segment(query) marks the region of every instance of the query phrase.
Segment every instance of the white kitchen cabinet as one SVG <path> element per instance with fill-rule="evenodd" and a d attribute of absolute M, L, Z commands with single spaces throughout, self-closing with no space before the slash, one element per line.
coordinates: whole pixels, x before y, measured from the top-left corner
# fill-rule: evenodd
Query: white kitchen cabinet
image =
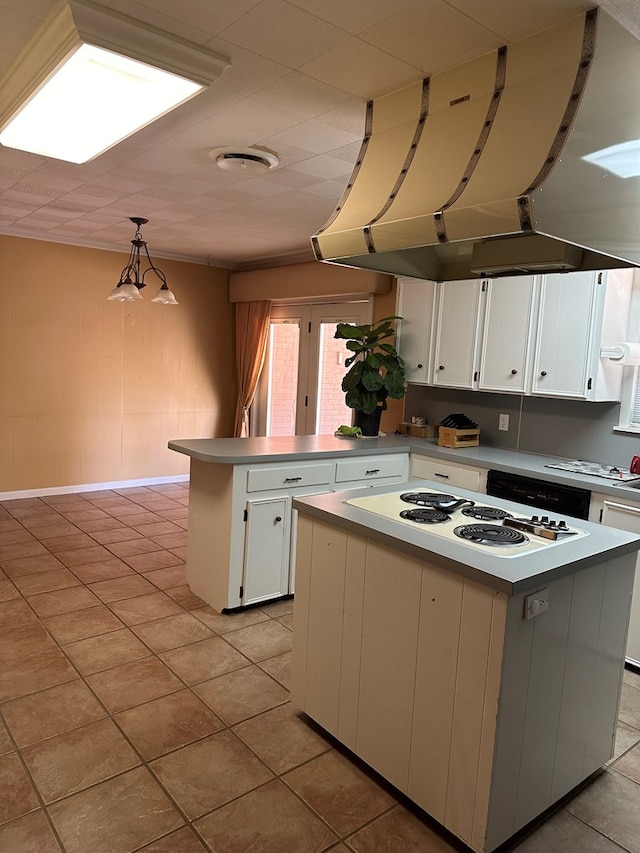
<path fill-rule="evenodd" d="M 511 276 L 489 280 L 485 284 L 484 322 L 480 352 L 479 390 L 497 392 L 524 393 L 527 386 L 529 358 L 533 335 L 539 280 L 538 276 Z"/>
<path fill-rule="evenodd" d="M 410 463 L 410 473 L 411 479 L 426 479 L 436 481 L 446 487 L 459 486 L 473 491 L 486 492 L 486 470 L 474 468 L 463 464 L 449 462 L 443 463 L 431 457 L 425 457 L 418 454 L 411 454 Z"/>
<path fill-rule="evenodd" d="M 478 377 L 479 342 L 482 329 L 483 281 L 475 280 L 464 281 L 438 282 L 437 291 L 436 325 L 432 377 L 432 385 L 464 389 L 476 388 Z"/>
<path fill-rule="evenodd" d="M 590 515 L 590 520 L 599 521 L 603 524 L 630 532 L 640 534 L 640 504 L 635 504 L 624 501 L 612 500 L 609 496 L 597 495 L 592 495 Z M 632 597 L 626 655 L 628 660 L 636 666 L 640 666 L 640 573 L 636 566 L 636 571 Z"/>
<path fill-rule="evenodd" d="M 594 401 L 619 400 L 622 372 L 619 366 L 600 358 L 600 349 L 625 339 L 632 278 L 632 270 L 611 270 L 606 272 L 581 272 L 566 274 L 553 274 L 542 276 L 540 291 L 540 302 L 536 343 L 533 355 L 531 388 L 531 395 L 579 399 Z"/>
<path fill-rule="evenodd" d="M 407 452 L 274 463 L 216 464 L 191 458 L 189 524 L 187 556 L 187 580 L 193 592 L 219 611 L 243 606 L 293 593 L 295 585 L 296 512 L 292 512 L 291 499 L 295 496 L 307 496 L 327 492 L 404 482 L 408 479 L 409 462 Z"/>
<path fill-rule="evenodd" d="M 430 380 L 433 355 L 433 331 L 436 283 L 432 281 L 409 278 L 398 278 L 397 289 L 396 314 L 402 318 L 397 327 L 396 346 L 398 352 L 405 362 L 405 373 L 407 381 L 418 384 L 427 384 Z"/>

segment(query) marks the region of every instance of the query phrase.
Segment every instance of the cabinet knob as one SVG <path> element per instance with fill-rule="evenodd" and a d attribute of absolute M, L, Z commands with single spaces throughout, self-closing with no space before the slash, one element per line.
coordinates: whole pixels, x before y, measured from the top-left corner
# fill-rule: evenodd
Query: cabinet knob
<path fill-rule="evenodd" d="M 423 368 L 423 364 L 419 363 L 418 365 L 417 363 L 417 369 L 421 369 Z"/>
<path fill-rule="evenodd" d="M 445 369 L 444 365 L 440 365 L 438 369 L 442 371 L 443 370 Z"/>
<path fill-rule="evenodd" d="M 544 377 L 545 376 L 547 375 L 547 371 L 543 371 L 545 370 L 541 371 L 540 376 Z"/>
<path fill-rule="evenodd" d="M 277 523 L 282 521 L 282 517 L 280 516 L 276 516 L 274 521 Z"/>
<path fill-rule="evenodd" d="M 517 370 L 516 369 L 512 369 L 511 372 L 512 375 L 516 375 L 517 374 Z"/>

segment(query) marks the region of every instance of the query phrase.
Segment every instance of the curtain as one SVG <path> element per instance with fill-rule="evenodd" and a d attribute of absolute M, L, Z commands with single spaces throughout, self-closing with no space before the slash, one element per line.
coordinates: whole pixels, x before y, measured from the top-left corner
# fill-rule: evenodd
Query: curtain
<path fill-rule="evenodd" d="M 234 431 L 234 437 L 246 437 L 249 433 L 248 410 L 253 400 L 264 362 L 269 332 L 271 301 L 235 302 L 236 338 L 236 364 L 238 384 L 238 395 Z"/>

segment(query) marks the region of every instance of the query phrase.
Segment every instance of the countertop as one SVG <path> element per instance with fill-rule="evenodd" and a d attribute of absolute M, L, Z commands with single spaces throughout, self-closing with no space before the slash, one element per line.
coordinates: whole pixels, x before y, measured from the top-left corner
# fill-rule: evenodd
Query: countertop
<path fill-rule="evenodd" d="M 455 449 L 438 446 L 436 439 L 421 439 L 408 436 L 389 435 L 385 437 L 360 439 L 329 436 L 296 436 L 173 440 L 168 443 L 169 448 L 201 461 L 222 464 L 250 464 L 260 462 L 280 462 L 344 456 L 362 456 L 406 452 L 421 454 L 448 462 L 455 462 L 474 467 L 488 469 L 493 468 L 507 472 L 583 488 L 621 500 L 640 503 L 640 490 L 602 478 L 583 475 L 545 467 L 549 464 L 567 461 L 567 457 L 551 456 L 488 446 Z M 598 461 L 606 464 L 609 460 L 603 459 Z"/>
<path fill-rule="evenodd" d="M 300 512 L 420 559 L 426 560 L 512 595 L 537 588 L 556 579 L 636 551 L 640 549 L 640 536 L 610 527 L 575 519 L 575 526 L 588 532 L 589 536 L 564 539 L 546 548 L 514 556 L 500 558 L 488 548 L 475 547 L 456 540 L 445 539 L 419 525 L 413 527 L 391 518 L 386 518 L 345 502 L 351 498 L 406 490 L 406 486 L 396 484 L 382 487 L 330 493 L 314 496 L 293 498 L 293 506 Z M 510 510 L 515 516 L 530 517 L 531 507 L 491 497 L 491 505 Z M 457 487 L 454 494 L 483 504 L 487 504 L 487 496 Z M 429 481 L 412 481 L 412 490 L 440 490 L 442 485 Z"/>

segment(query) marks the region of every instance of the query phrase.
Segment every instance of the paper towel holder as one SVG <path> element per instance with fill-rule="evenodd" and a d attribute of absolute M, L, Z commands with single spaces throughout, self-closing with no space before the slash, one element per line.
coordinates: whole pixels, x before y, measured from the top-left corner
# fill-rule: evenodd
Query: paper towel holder
<path fill-rule="evenodd" d="M 640 343 L 632 342 L 620 342 L 608 347 L 602 347 L 600 351 L 600 357 L 609 359 L 614 363 L 622 365 L 640 365 Z"/>

